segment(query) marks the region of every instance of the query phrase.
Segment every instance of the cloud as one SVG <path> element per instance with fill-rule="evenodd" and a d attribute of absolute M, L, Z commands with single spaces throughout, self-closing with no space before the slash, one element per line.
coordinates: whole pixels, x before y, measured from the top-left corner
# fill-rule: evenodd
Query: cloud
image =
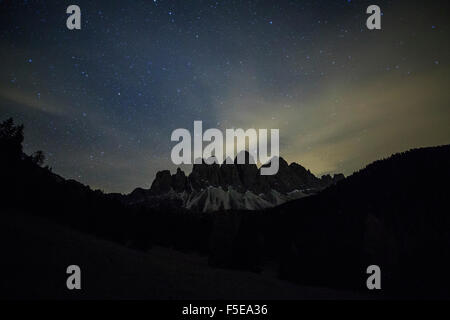
<path fill-rule="evenodd" d="M 63 107 L 63 104 L 59 104 L 49 100 L 48 98 L 42 99 L 39 93 L 33 96 L 28 92 L 13 88 L 0 88 L 0 97 L 12 103 L 16 106 L 22 107 L 26 109 L 32 109 L 32 110 L 47 114 L 59 116 L 63 116 L 68 115 L 71 111 Z"/>
<path fill-rule="evenodd" d="M 417 147 L 450 143 L 450 109 L 448 105 L 450 95 L 446 87 L 445 72 L 431 71 L 426 73 L 407 75 L 401 73 L 381 74 L 364 82 L 356 81 L 344 83 L 335 78 L 324 84 L 320 93 L 294 103 L 282 98 L 265 99 L 254 95 L 250 89 L 247 96 L 233 95 L 233 89 L 227 102 L 227 108 L 220 112 L 219 118 L 223 118 L 226 125 L 245 128 L 280 128 L 280 154 L 290 161 L 297 161 L 317 174 L 340 171 L 349 174 L 361 168 L 370 162 L 394 153 Z"/>

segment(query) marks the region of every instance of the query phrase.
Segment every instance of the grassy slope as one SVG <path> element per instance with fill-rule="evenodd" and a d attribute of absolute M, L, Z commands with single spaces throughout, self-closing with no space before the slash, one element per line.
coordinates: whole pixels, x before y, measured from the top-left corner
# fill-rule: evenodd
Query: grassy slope
<path fill-rule="evenodd" d="M 3 214 L 3 222 L 0 226 L 1 271 L 0 288 L 0 297 L 9 299 L 62 298 L 90 299 L 94 298 L 111 299 L 293 299 L 354 298 L 351 294 L 320 288 L 299 287 L 268 276 L 253 273 L 209 268 L 202 258 L 177 252 L 169 249 L 157 247 L 146 253 L 136 251 L 68 229 L 43 219 L 14 213 Z M 71 264 L 80 265 L 82 272 L 82 291 L 70 291 L 66 289 L 66 267 Z"/>

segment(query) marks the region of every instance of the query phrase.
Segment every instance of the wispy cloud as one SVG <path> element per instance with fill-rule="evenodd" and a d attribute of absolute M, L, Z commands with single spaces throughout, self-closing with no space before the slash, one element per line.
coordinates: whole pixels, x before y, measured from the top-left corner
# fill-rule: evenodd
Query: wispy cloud
<path fill-rule="evenodd" d="M 40 93 L 36 93 L 35 95 L 31 95 L 29 91 L 24 91 L 14 88 L 0 88 L 0 97 L 12 103 L 17 107 L 21 107 L 27 109 L 32 109 L 32 110 L 52 115 L 61 116 L 69 115 L 73 112 L 62 104 L 57 103 L 48 98 L 42 98 Z"/>
<path fill-rule="evenodd" d="M 393 153 L 416 147 L 450 143 L 450 109 L 448 105 L 450 94 L 446 89 L 445 72 L 429 72 L 407 76 L 400 74 L 376 76 L 370 81 L 340 85 L 336 78 L 323 86 L 323 91 L 304 100 L 293 103 L 281 98 L 269 100 L 249 94 L 245 98 L 234 94 L 228 101 L 227 108 L 223 110 L 220 116 L 228 125 L 245 128 L 280 128 L 280 154 L 289 160 L 299 162 L 317 174 L 340 171 L 349 174 L 370 162 Z"/>

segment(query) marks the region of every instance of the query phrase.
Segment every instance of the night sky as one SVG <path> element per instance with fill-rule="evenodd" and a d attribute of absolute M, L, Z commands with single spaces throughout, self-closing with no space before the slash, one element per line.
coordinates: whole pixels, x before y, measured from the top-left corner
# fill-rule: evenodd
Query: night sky
<path fill-rule="evenodd" d="M 175 143 L 170 141 L 171 132 L 178 127 L 193 130 L 193 120 L 203 120 L 203 128 L 280 128 L 280 154 L 289 162 L 298 162 L 316 174 L 342 172 L 348 175 L 373 161 L 410 148 L 450 143 L 450 122 L 448 1 L 359 1 L 351 0 L 315 1 L 175 1 L 153 0 L 118 1 L 0 1 L 0 121 L 10 117 L 25 125 L 25 152 L 43 150 L 54 172 L 108 192 L 130 192 L 136 187 L 149 187 L 158 170 L 175 168 L 170 159 L 170 152 Z M 369 31 L 366 27 L 366 7 L 375 3 L 383 9 L 382 30 Z M 82 30 L 69 31 L 66 27 L 66 7 L 72 4 L 80 5 Z"/>

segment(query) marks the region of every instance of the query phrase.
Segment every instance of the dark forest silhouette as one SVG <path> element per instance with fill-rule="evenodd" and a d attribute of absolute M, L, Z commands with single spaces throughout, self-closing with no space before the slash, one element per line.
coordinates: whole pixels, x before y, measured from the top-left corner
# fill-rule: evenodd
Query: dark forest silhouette
<path fill-rule="evenodd" d="M 366 269 L 369 264 L 381 265 L 384 292 L 391 296 L 436 297 L 449 297 L 450 243 L 449 189 L 450 173 L 450 145 L 418 149 L 397 154 L 383 160 L 377 161 L 316 195 L 293 201 L 277 207 L 261 211 L 229 211 L 203 214 L 180 209 L 152 209 L 136 206 L 126 206 L 114 195 L 92 190 L 79 182 L 62 178 L 44 166 L 44 153 L 39 151 L 30 156 L 23 153 L 22 147 L 24 127 L 8 119 L 0 124 L 0 177 L 1 211 L 44 217 L 86 233 L 110 240 L 137 250 L 149 250 L 154 243 L 184 251 L 193 251 L 207 255 L 211 266 L 247 270 L 258 272 L 269 262 L 278 265 L 280 278 L 302 284 L 359 290 L 365 290 Z M 15 246 L 12 238 L 9 246 Z"/>

